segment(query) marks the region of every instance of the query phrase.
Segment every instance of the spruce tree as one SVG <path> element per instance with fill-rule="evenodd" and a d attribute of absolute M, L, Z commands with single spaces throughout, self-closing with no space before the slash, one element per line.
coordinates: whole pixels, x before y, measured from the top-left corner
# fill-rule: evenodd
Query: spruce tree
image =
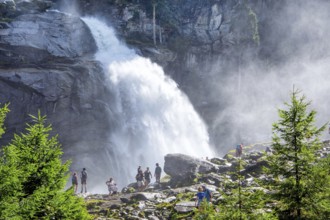
<path fill-rule="evenodd" d="M 45 125 L 46 116 L 41 116 L 40 111 L 37 117 L 31 116 L 33 121 L 33 125 L 27 124 L 26 134 L 15 135 L 13 141 L 7 146 L 3 148 L 0 160 L 0 215 L 2 219 L 90 219 L 89 215 L 82 199 L 74 195 L 72 188 L 66 191 L 64 189 L 68 177 L 69 161 L 62 163 L 61 158 L 62 152 L 61 147 L 57 140 L 57 136 L 50 137 L 49 133 L 52 129 L 50 125 Z"/>
<path fill-rule="evenodd" d="M 330 219 L 330 157 L 329 155 L 325 157 L 320 159 L 313 167 L 311 181 L 310 185 L 313 185 L 310 189 L 309 195 L 312 202 L 309 206 L 306 206 L 306 219 L 315 219 L 315 217 L 319 219 Z"/>
<path fill-rule="evenodd" d="M 216 219 L 228 219 L 239 220 L 256 219 L 254 220 L 275 219 L 272 212 L 265 212 L 265 204 L 268 200 L 265 200 L 265 194 L 260 187 L 246 186 L 245 182 L 246 178 L 241 174 L 244 168 L 243 165 L 243 159 L 239 158 L 236 165 L 236 171 L 231 174 L 231 175 L 235 181 L 232 181 L 224 179 L 224 192 L 222 192 L 223 198 L 218 207 L 219 211 Z"/>
<path fill-rule="evenodd" d="M 326 194 L 328 177 L 323 174 L 324 169 L 330 170 L 326 168 L 319 165 L 319 161 L 316 153 L 322 147 L 322 143 L 319 138 L 326 125 L 318 128 L 314 125 L 316 112 L 314 110 L 308 111 L 310 104 L 303 95 L 299 95 L 300 91 L 294 89 L 291 96 L 291 103 L 284 103 L 288 109 L 284 110 L 278 110 L 280 118 L 278 122 L 273 124 L 273 154 L 268 157 L 270 167 L 269 171 L 273 176 L 272 186 L 274 191 L 273 195 L 277 205 L 276 208 L 280 219 L 317 219 L 323 214 L 329 211 L 329 206 L 325 208 L 325 204 L 329 204 L 322 195 Z"/>

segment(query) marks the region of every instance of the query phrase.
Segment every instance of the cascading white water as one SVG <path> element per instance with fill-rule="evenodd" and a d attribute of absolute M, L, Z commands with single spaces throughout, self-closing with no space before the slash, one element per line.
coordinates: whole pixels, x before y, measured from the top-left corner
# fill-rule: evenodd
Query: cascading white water
<path fill-rule="evenodd" d="M 88 25 L 97 43 L 98 51 L 95 58 L 103 64 L 105 69 L 108 74 L 108 79 L 109 88 L 114 88 L 116 95 L 116 103 L 111 103 L 111 105 L 120 117 L 117 119 L 120 128 L 108 135 L 111 142 L 105 151 L 109 158 L 109 164 L 103 166 L 106 168 L 105 175 L 109 174 L 115 178 L 121 187 L 135 181 L 136 170 L 137 166 L 141 165 L 143 169 L 150 167 L 152 174 L 157 161 L 163 168 L 164 156 L 169 153 L 181 153 L 202 158 L 200 157 L 212 156 L 213 153 L 209 145 L 209 140 L 206 127 L 196 112 L 186 96 L 179 90 L 175 82 L 165 75 L 161 67 L 147 59 L 139 56 L 120 42 L 117 38 L 114 31 L 104 23 L 94 18 L 84 18 L 85 23 Z M 102 188 L 105 189 L 103 181 Z M 99 192 L 103 190 L 95 190 Z"/>

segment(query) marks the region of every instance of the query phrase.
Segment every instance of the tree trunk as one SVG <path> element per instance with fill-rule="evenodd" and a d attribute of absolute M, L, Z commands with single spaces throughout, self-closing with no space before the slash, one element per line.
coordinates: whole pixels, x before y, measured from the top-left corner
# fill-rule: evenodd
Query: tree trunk
<path fill-rule="evenodd" d="M 159 28 L 159 42 L 161 45 L 163 40 L 162 39 L 162 30 L 160 26 Z"/>
<path fill-rule="evenodd" d="M 294 143 L 295 159 L 294 157 L 295 165 L 295 174 L 296 192 L 295 199 L 297 206 L 297 219 L 300 219 L 301 217 L 301 198 L 299 192 L 301 190 L 300 187 L 300 176 L 298 163 L 299 157 L 298 153 L 299 149 L 298 146 L 296 133 L 294 139 L 293 145 Z M 294 130 L 296 130 L 296 126 L 295 122 L 293 124 Z M 297 113 L 295 111 L 294 120 L 295 121 Z"/>
<path fill-rule="evenodd" d="M 153 3 L 153 41 L 155 46 L 156 44 L 156 17 L 155 19 L 156 15 L 156 3 Z"/>

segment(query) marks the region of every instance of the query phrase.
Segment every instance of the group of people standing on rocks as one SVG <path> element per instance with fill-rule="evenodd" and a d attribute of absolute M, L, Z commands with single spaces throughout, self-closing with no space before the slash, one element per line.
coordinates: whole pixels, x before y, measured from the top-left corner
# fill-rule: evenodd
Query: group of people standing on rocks
<path fill-rule="evenodd" d="M 87 180 L 88 176 L 86 168 L 83 168 L 80 174 L 81 186 L 81 192 L 79 193 L 83 193 L 83 192 L 87 193 Z M 110 178 L 107 182 L 106 180 L 106 184 L 108 187 L 109 193 L 110 195 L 118 193 L 117 192 L 117 185 L 111 176 Z M 77 193 L 78 187 L 78 176 L 77 172 L 73 172 L 72 179 L 72 185 L 74 189 L 74 192 Z"/>
<path fill-rule="evenodd" d="M 149 167 L 147 167 L 145 171 L 142 170 L 141 166 L 139 166 L 137 170 L 137 174 L 135 178 L 136 178 L 137 184 L 137 188 L 140 192 L 141 191 L 147 187 L 150 184 L 152 176 L 151 172 L 149 169 Z M 158 163 L 156 163 L 156 167 L 155 169 L 154 176 L 156 180 L 156 183 L 160 183 L 160 179 L 162 170 Z"/>
<path fill-rule="evenodd" d="M 86 194 L 87 192 L 87 180 L 88 176 L 86 168 L 83 168 L 83 169 L 80 174 L 81 186 L 81 192 L 82 194 L 84 190 Z M 78 185 L 78 176 L 76 172 L 74 172 L 72 176 L 72 184 L 74 188 L 74 192 L 77 193 Z"/>
<path fill-rule="evenodd" d="M 138 191 L 141 191 L 147 187 L 150 183 L 151 182 L 152 174 L 148 166 L 144 172 L 143 173 L 141 166 L 138 167 L 136 178 Z M 83 169 L 80 174 L 81 186 L 81 193 L 85 192 L 86 194 L 87 192 L 87 180 L 88 176 L 86 168 L 83 168 Z M 110 178 L 106 183 L 110 195 L 116 194 L 118 190 L 117 185 L 113 178 L 111 176 Z M 156 167 L 155 169 L 154 176 L 156 180 L 156 183 L 160 183 L 160 179 L 162 171 L 162 170 L 158 163 L 156 163 Z M 74 189 L 74 192 L 77 193 L 78 187 L 78 176 L 77 172 L 73 172 L 72 179 L 72 185 Z"/>

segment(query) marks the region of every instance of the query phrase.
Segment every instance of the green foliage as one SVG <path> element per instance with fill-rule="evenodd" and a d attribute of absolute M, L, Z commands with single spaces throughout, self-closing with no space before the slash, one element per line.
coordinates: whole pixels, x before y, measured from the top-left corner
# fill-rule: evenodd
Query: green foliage
<path fill-rule="evenodd" d="M 190 201 L 194 199 L 196 195 L 196 193 L 192 192 L 188 192 L 184 193 L 181 193 L 177 194 L 176 198 L 178 199 L 176 200 L 185 201 Z"/>
<path fill-rule="evenodd" d="M 61 157 L 63 153 L 57 140 L 57 136 L 49 137 L 49 133 L 51 130 L 51 126 L 45 126 L 46 116 L 41 116 L 39 112 L 37 117 L 31 116 L 33 121 L 32 125 L 28 124 L 26 130 L 26 134 L 15 135 L 13 141 L 7 146 L 2 149 L 2 156 L 0 159 L 0 216 L 5 219 L 90 219 L 82 199 L 75 196 L 72 189 L 63 192 L 68 176 L 69 162 L 62 164 Z"/>
<path fill-rule="evenodd" d="M 318 202 L 311 204 L 311 206 L 306 208 L 308 208 L 314 210 L 320 210 L 318 213 L 318 217 L 321 219 L 330 219 L 330 164 L 330 155 L 329 155 L 325 158 L 323 158 L 319 161 L 318 161 L 317 165 L 313 167 L 312 177 L 311 180 L 316 180 L 318 181 L 313 181 L 313 185 L 312 189 L 314 189 L 315 194 L 313 194 L 313 198 L 311 199 Z M 311 210 L 308 211 L 311 212 Z"/>
<path fill-rule="evenodd" d="M 160 203 L 156 205 L 156 209 L 158 210 L 171 209 L 173 208 L 173 204 L 172 203 L 164 202 L 162 203 Z"/>
<path fill-rule="evenodd" d="M 214 220 L 219 219 L 219 214 L 218 212 L 212 204 L 207 202 L 205 199 L 203 202 L 202 200 L 201 206 L 199 209 L 195 209 L 195 213 L 193 219 L 198 220 Z"/>
<path fill-rule="evenodd" d="M 222 203 L 218 206 L 219 208 L 219 212 L 216 219 L 231 219 L 235 220 L 246 219 L 261 219 L 259 220 L 268 219 L 276 219 L 274 215 L 271 212 L 269 213 L 264 210 L 264 204 L 265 194 L 260 190 L 252 191 L 246 190 L 242 190 L 240 193 L 237 189 L 233 189 L 231 193 L 227 195 L 223 194 L 224 199 Z"/>
<path fill-rule="evenodd" d="M 180 213 L 182 214 L 178 213 L 174 213 L 171 217 L 171 219 L 176 220 L 185 220 L 192 216 L 194 214 L 191 212 L 187 212 L 189 213 Z"/>
<path fill-rule="evenodd" d="M 136 191 L 133 187 L 129 187 L 128 189 L 128 193 L 132 193 Z"/>
<path fill-rule="evenodd" d="M 274 178 L 273 182 L 269 183 L 274 191 L 273 197 L 277 202 L 277 208 L 280 218 L 301 219 L 318 219 L 322 215 L 329 215 L 330 206 L 329 205 L 329 179 L 328 174 L 330 166 L 327 159 L 319 161 L 316 153 L 322 146 L 319 137 L 324 130 L 326 125 L 318 128 L 314 125 L 316 112 L 314 110 L 307 112 L 310 102 L 305 101 L 305 96 L 299 96 L 299 91 L 294 89 L 291 98 L 291 103 L 285 103 L 287 110 L 279 110 L 279 114 L 280 118 L 278 122 L 273 124 L 273 154 L 268 156 L 269 163 L 270 167 L 268 171 Z"/>
<path fill-rule="evenodd" d="M 161 178 L 160 182 L 163 183 L 167 183 L 171 181 L 171 176 L 167 175 L 165 175 Z"/>
<path fill-rule="evenodd" d="M 96 209 L 100 207 L 100 205 L 101 205 L 105 202 L 102 200 L 88 200 L 86 203 L 87 209 Z"/>
<path fill-rule="evenodd" d="M 3 134 L 4 134 L 5 130 L 4 123 L 6 116 L 9 111 L 8 104 L 4 105 L 4 106 L 0 108 L 0 139 Z"/>
<path fill-rule="evenodd" d="M 216 216 L 216 219 L 274 219 L 273 213 L 268 213 L 264 211 L 266 200 L 265 201 L 266 195 L 263 191 L 259 189 L 255 189 L 251 187 L 243 187 L 242 184 L 244 177 L 240 174 L 243 167 L 242 163 L 242 159 L 238 159 L 238 164 L 236 168 L 236 172 L 232 174 L 234 179 L 237 181 L 233 182 L 230 182 L 227 180 L 224 181 L 224 188 L 226 193 L 222 193 L 223 198 L 218 206 L 219 212 Z"/>

